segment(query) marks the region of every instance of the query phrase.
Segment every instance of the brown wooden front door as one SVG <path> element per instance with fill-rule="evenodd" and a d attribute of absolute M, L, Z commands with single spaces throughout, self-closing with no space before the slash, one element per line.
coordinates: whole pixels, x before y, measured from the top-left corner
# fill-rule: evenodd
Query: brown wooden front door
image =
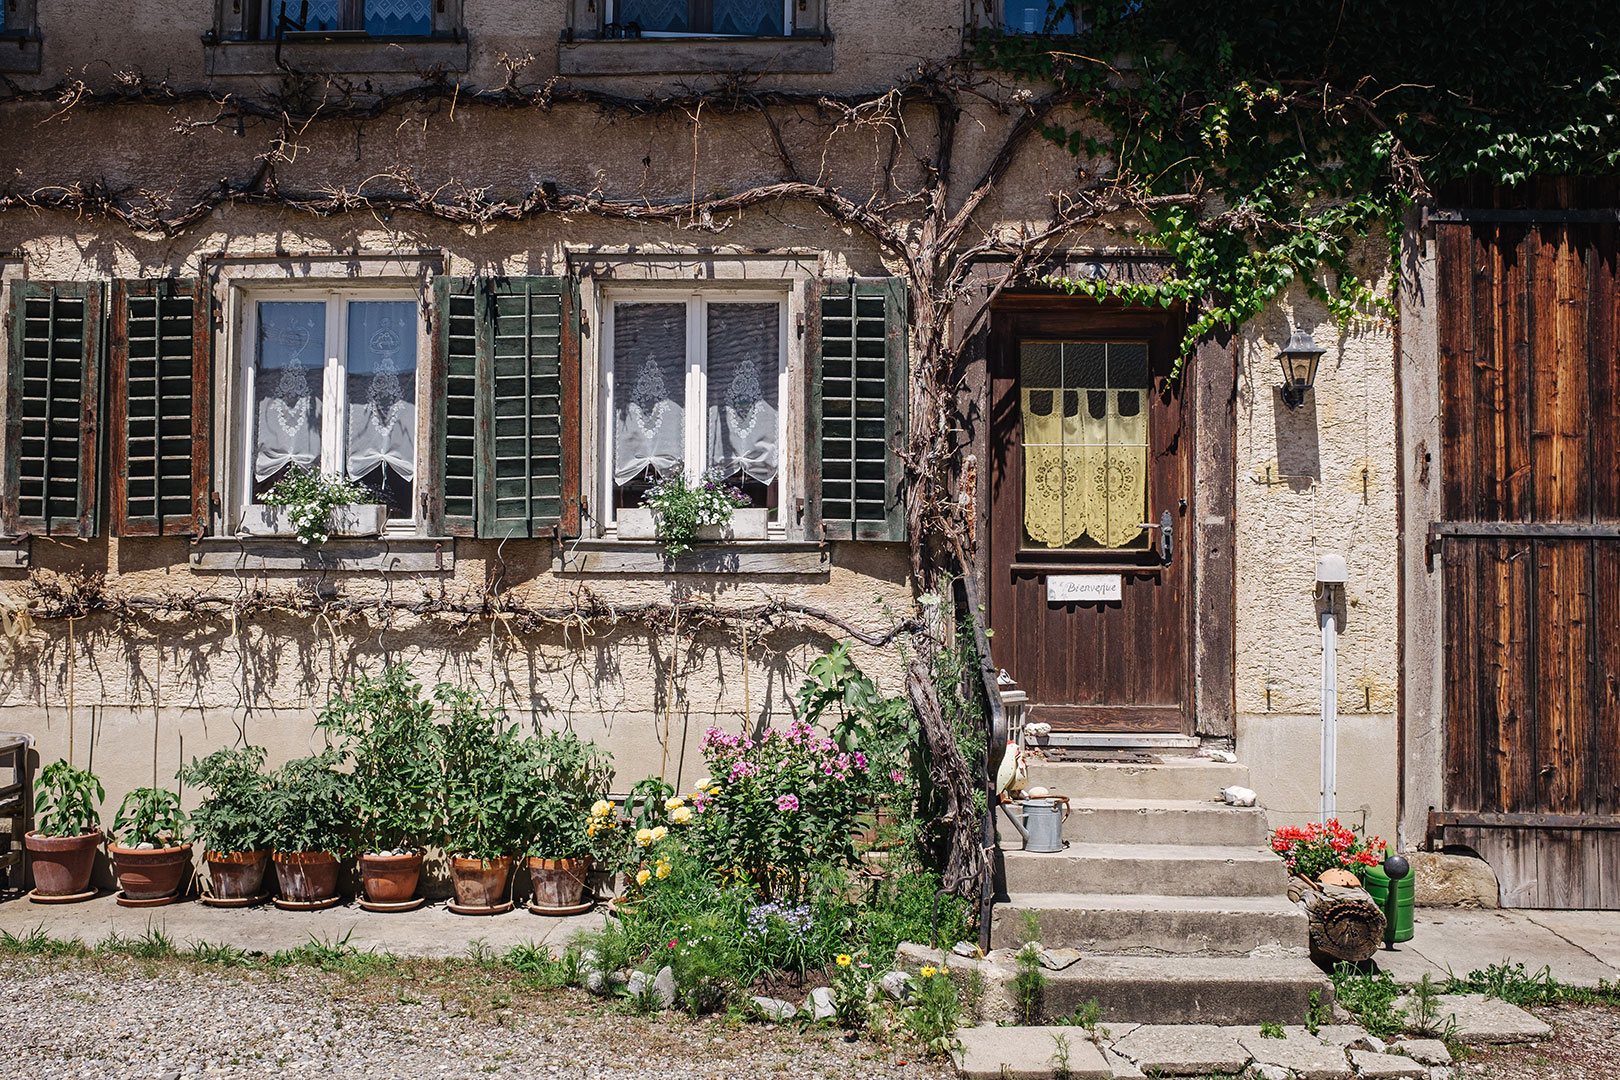
<path fill-rule="evenodd" d="M 994 312 L 990 344 L 991 426 L 989 537 L 993 658 L 1029 696 L 1028 719 L 1064 732 L 1191 733 L 1187 534 L 1191 437 L 1179 381 L 1170 382 L 1180 321 L 1171 314 L 1106 306 L 1087 300 L 1028 295 L 1003 301 Z"/>

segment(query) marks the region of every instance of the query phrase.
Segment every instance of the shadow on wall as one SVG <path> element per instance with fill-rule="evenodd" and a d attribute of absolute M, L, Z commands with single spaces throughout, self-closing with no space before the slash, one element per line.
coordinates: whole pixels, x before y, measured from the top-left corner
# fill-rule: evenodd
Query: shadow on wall
<path fill-rule="evenodd" d="M 1281 386 L 1272 386 L 1273 409 L 1279 480 L 1297 492 L 1305 492 L 1322 480 L 1317 412 L 1314 389 L 1306 393 L 1303 404 L 1297 409 L 1289 408 L 1283 400 Z"/>

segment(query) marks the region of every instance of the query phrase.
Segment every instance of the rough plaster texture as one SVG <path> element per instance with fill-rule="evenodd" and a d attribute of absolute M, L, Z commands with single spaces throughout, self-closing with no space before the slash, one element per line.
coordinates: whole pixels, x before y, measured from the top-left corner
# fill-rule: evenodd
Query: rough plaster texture
<path fill-rule="evenodd" d="M 1238 755 L 1249 766 L 1273 825 L 1298 821 L 1317 812 L 1319 788 L 1322 603 L 1313 596 L 1317 558 L 1333 551 L 1346 558 L 1350 575 L 1338 613 L 1339 806 L 1341 817 L 1393 841 L 1396 808 L 1397 606 L 1398 521 L 1396 513 L 1393 339 L 1389 326 L 1373 320 L 1341 331 L 1322 305 L 1297 286 L 1245 328 L 1240 342 L 1236 437 L 1236 695 Z M 1296 323 L 1310 329 L 1325 352 L 1304 407 L 1291 411 L 1280 401 L 1278 352 Z"/>

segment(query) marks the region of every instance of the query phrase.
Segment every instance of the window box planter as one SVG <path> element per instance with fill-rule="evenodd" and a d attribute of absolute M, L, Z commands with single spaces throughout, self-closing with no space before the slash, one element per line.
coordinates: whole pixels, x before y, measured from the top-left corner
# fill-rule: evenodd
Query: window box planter
<path fill-rule="evenodd" d="M 378 537 L 386 531 L 387 507 L 382 504 L 350 504 L 335 508 L 332 515 L 330 535 L 334 537 Z M 287 507 L 252 504 L 245 508 L 238 529 L 239 534 L 257 537 L 290 538 L 297 535 Z"/>
<path fill-rule="evenodd" d="M 701 526 L 696 537 L 700 540 L 719 541 L 746 540 L 763 540 L 767 538 L 769 509 L 756 507 L 742 507 L 734 510 L 730 521 L 723 525 Z M 652 511 L 647 507 L 621 508 L 617 512 L 617 537 L 623 540 L 656 540 L 658 536 Z"/>

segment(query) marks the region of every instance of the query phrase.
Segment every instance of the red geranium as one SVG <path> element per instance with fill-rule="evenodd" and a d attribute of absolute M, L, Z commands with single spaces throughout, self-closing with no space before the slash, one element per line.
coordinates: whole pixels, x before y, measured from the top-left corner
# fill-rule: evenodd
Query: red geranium
<path fill-rule="evenodd" d="M 1334 818 L 1325 824 L 1311 823 L 1300 827 L 1286 826 L 1278 829 L 1271 835 L 1271 848 L 1283 858 L 1289 871 L 1314 880 L 1326 869 L 1341 867 L 1363 876 L 1367 867 L 1379 864 L 1384 857 L 1384 845 L 1378 837 L 1364 838 Z"/>

